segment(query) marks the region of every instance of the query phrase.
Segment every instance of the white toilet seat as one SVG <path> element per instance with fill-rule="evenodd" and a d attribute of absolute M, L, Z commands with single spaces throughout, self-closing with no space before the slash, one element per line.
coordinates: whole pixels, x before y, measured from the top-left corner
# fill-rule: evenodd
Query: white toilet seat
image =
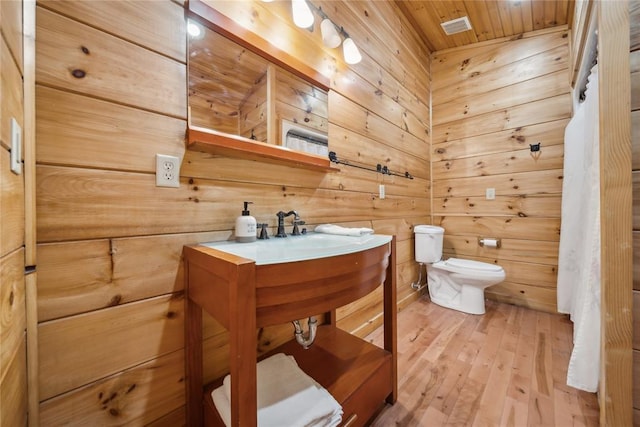
<path fill-rule="evenodd" d="M 464 276 L 468 276 L 480 279 L 489 279 L 504 280 L 505 273 L 503 268 L 501 266 L 484 262 L 463 259 L 455 258 L 449 258 L 449 259 L 437 262 L 431 265 L 434 268 L 439 269 Z"/>

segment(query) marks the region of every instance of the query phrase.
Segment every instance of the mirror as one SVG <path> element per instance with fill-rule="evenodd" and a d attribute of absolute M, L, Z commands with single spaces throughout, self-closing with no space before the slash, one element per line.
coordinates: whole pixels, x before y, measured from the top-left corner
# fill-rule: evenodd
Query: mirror
<path fill-rule="evenodd" d="M 328 100 L 327 89 L 302 78 L 281 66 L 282 62 L 277 63 L 262 56 L 222 34 L 200 24 L 201 35 L 197 37 L 189 37 L 189 65 L 188 70 L 190 126 L 210 129 L 220 133 L 237 136 L 326 157 L 328 153 Z"/>
<path fill-rule="evenodd" d="M 267 143 L 267 102 L 268 62 L 264 59 L 223 36 L 203 26 L 201 37 L 189 37 L 189 95 L 188 99 L 191 115 L 191 123 L 195 126 L 213 129 L 221 132 L 238 135 Z"/>

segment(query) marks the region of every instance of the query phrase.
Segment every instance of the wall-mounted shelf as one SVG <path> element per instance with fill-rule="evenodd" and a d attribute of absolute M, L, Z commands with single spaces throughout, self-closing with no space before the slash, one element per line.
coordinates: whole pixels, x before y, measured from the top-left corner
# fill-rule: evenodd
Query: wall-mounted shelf
<path fill-rule="evenodd" d="M 191 150 L 220 155 L 283 165 L 314 170 L 329 172 L 339 171 L 339 169 L 332 166 L 330 160 L 324 157 L 293 150 L 280 146 L 257 141 L 204 128 L 196 127 L 189 127 L 187 131 L 187 148 Z"/>

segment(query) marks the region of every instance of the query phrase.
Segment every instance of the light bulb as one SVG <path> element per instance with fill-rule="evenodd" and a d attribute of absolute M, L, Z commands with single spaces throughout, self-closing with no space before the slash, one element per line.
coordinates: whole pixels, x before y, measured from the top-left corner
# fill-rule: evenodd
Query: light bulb
<path fill-rule="evenodd" d="M 343 43 L 343 53 L 346 64 L 356 64 L 361 61 L 362 57 L 356 45 L 351 38 L 346 38 Z"/>
<path fill-rule="evenodd" d="M 339 35 L 333 22 L 328 19 L 324 19 L 321 23 L 321 28 L 322 40 L 325 46 L 331 48 L 335 48 L 339 46 L 342 40 Z"/>
<path fill-rule="evenodd" d="M 187 31 L 189 35 L 193 38 L 197 38 L 201 35 L 202 31 L 199 25 L 191 21 L 189 21 L 187 25 Z"/>
<path fill-rule="evenodd" d="M 313 25 L 314 19 L 313 13 L 307 4 L 305 0 L 292 0 L 292 12 L 293 18 L 295 25 L 301 28 L 308 28 Z"/>

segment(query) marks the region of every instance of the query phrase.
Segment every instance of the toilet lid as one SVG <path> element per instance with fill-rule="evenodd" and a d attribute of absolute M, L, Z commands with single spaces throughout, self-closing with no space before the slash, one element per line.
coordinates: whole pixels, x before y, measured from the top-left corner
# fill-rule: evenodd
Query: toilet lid
<path fill-rule="evenodd" d="M 477 261 L 469 260 L 454 258 L 449 258 L 443 262 L 448 266 L 455 268 L 471 269 L 484 271 L 491 272 L 495 272 L 502 271 L 502 267 L 498 265 Z"/>

